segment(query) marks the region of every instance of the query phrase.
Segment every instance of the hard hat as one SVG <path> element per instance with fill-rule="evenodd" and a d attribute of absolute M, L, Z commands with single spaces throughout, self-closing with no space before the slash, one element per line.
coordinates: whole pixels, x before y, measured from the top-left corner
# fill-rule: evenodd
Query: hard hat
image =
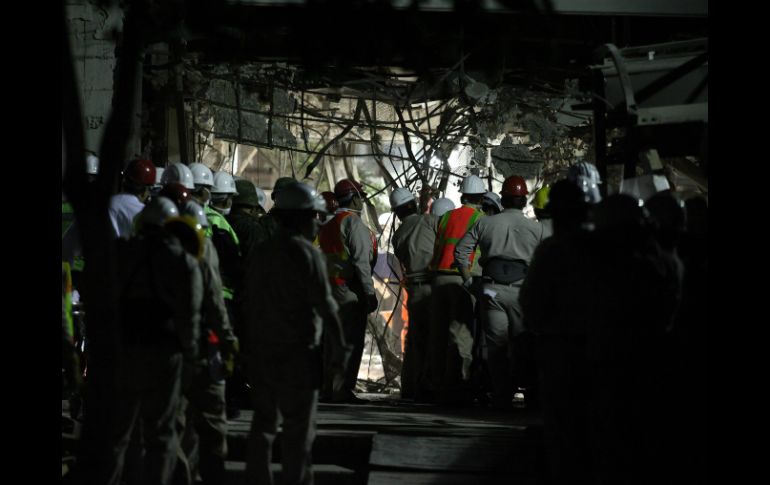
<path fill-rule="evenodd" d="M 471 174 L 465 177 L 462 182 L 460 190 L 461 193 L 470 195 L 477 194 L 483 194 L 487 191 L 481 178 L 476 175 Z"/>
<path fill-rule="evenodd" d="M 517 175 L 513 175 L 506 178 L 503 183 L 501 191 L 501 195 L 506 196 L 524 196 L 529 193 L 527 187 L 526 180 L 522 177 Z"/>
<path fill-rule="evenodd" d="M 186 200 L 179 208 L 180 215 L 192 217 L 200 227 L 203 228 L 209 227 L 209 222 L 204 210 L 201 205 L 196 202 L 192 200 Z"/>
<path fill-rule="evenodd" d="M 180 208 L 184 205 L 185 202 L 189 200 L 191 196 L 189 190 L 183 184 L 172 182 L 163 186 L 158 195 L 170 199 Z"/>
<path fill-rule="evenodd" d="M 237 194 L 237 191 L 235 187 L 235 183 L 232 175 L 226 172 L 220 171 L 214 173 L 213 180 L 213 185 L 211 189 L 212 194 Z"/>
<path fill-rule="evenodd" d="M 97 175 L 99 168 L 99 158 L 92 154 L 88 154 L 86 158 L 86 173 L 90 175 Z"/>
<path fill-rule="evenodd" d="M 567 179 L 576 184 L 583 191 L 586 202 L 594 204 L 600 202 L 602 199 L 598 186 L 601 182 L 600 175 L 595 165 L 584 161 L 581 161 L 569 167 L 568 172 Z"/>
<path fill-rule="evenodd" d="M 686 228 L 686 211 L 684 202 L 669 191 L 665 191 L 656 193 L 645 201 L 644 206 L 648 211 L 651 219 L 654 223 L 659 231 L 674 234 L 680 234 L 684 232 Z"/>
<path fill-rule="evenodd" d="M 593 218 L 596 230 L 609 231 L 620 233 L 630 237 L 646 227 L 648 220 L 647 211 L 640 206 L 639 200 L 626 194 L 621 194 L 617 193 L 607 197 L 593 209 Z"/>
<path fill-rule="evenodd" d="M 320 210 L 325 211 L 325 203 L 316 191 L 310 186 L 300 182 L 296 182 L 285 187 L 277 193 L 275 200 L 275 208 L 283 210 Z"/>
<path fill-rule="evenodd" d="M 174 235 L 178 238 L 184 249 L 194 257 L 199 260 L 203 257 L 204 247 L 204 234 L 202 228 L 196 219 L 188 215 L 184 215 L 169 218 L 162 226 L 170 233 Z"/>
<path fill-rule="evenodd" d="M 431 209 L 431 214 L 441 217 L 445 213 L 451 210 L 455 209 L 455 204 L 450 199 L 441 197 L 443 198 L 436 199 L 432 204 Z"/>
<path fill-rule="evenodd" d="M 169 165 L 163 173 L 161 180 L 162 185 L 172 182 L 180 183 L 186 188 L 191 190 L 195 188 L 193 180 L 193 176 L 191 170 L 184 164 L 177 162 Z"/>
<path fill-rule="evenodd" d="M 167 197 L 159 196 L 161 197 L 155 197 L 149 201 L 140 213 L 140 222 L 139 226 L 142 228 L 148 226 L 162 226 L 166 221 L 172 217 L 178 216 L 179 212 L 175 203 Z"/>
<path fill-rule="evenodd" d="M 408 188 L 404 187 L 397 187 L 390 195 L 390 200 L 391 210 L 394 210 L 398 207 L 408 203 L 416 200 L 415 197 Z"/>
<path fill-rule="evenodd" d="M 486 192 L 483 197 L 482 204 L 486 203 L 495 206 L 498 211 L 501 212 L 503 211 L 503 207 L 501 203 L 501 199 L 499 195 L 493 192 Z"/>
<path fill-rule="evenodd" d="M 193 177 L 193 181 L 194 185 L 199 185 L 209 187 L 213 186 L 213 175 L 212 171 L 208 167 L 201 163 L 194 163 L 189 165 L 189 168 L 191 172 Z"/>
<path fill-rule="evenodd" d="M 334 194 L 338 201 L 343 202 L 350 200 L 354 194 L 362 198 L 365 198 L 366 196 L 363 186 L 358 182 L 352 179 L 345 179 L 338 181 L 334 188 Z"/>
<path fill-rule="evenodd" d="M 258 190 L 254 183 L 247 179 L 240 178 L 235 181 L 235 189 L 237 190 L 237 194 L 233 200 L 233 206 L 240 206 L 255 207 L 262 204 L 260 203 Z M 264 192 L 263 197 L 264 199 Z"/>
<path fill-rule="evenodd" d="M 326 212 L 333 215 L 339 207 L 339 203 L 336 199 L 334 193 L 330 191 L 326 191 L 321 193 L 321 195 L 325 202 Z"/>
<path fill-rule="evenodd" d="M 156 170 L 154 165 L 151 161 L 144 159 L 136 159 L 129 162 L 124 171 L 124 178 L 129 181 L 137 185 L 148 186 L 155 185 Z"/>
<path fill-rule="evenodd" d="M 533 208 L 543 210 L 541 209 L 545 209 L 549 199 L 550 185 L 545 185 L 537 190 L 534 197 L 533 204 Z"/>
<path fill-rule="evenodd" d="M 294 178 L 288 177 L 280 177 L 275 182 L 271 196 L 271 200 L 275 200 L 277 194 L 284 188 L 288 186 L 298 182 Z"/>

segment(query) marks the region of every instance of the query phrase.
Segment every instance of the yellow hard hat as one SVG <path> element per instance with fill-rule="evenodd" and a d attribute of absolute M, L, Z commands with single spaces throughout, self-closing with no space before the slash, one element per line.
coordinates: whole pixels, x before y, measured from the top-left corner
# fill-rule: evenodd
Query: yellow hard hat
<path fill-rule="evenodd" d="M 533 207 L 536 209 L 544 209 L 548 202 L 550 190 L 550 185 L 545 185 L 536 191 L 533 202 Z"/>

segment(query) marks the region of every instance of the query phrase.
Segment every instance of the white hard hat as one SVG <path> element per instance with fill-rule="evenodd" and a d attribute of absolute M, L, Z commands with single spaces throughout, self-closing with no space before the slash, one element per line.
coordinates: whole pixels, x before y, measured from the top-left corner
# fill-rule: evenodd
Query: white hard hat
<path fill-rule="evenodd" d="M 487 191 L 482 180 L 476 175 L 471 174 L 465 177 L 462 182 L 460 191 L 462 194 L 466 194 L 470 195 L 475 194 L 483 194 L 487 192 Z"/>
<path fill-rule="evenodd" d="M 286 210 L 310 210 L 325 211 L 326 204 L 324 199 L 310 186 L 301 182 L 297 182 L 282 189 L 275 197 L 275 208 Z"/>
<path fill-rule="evenodd" d="M 86 158 L 86 173 L 90 175 L 97 175 L 99 168 L 99 158 L 92 154 L 89 154 Z"/>
<path fill-rule="evenodd" d="M 200 185 L 210 187 L 213 185 L 213 175 L 212 171 L 208 167 L 201 163 L 194 163 L 189 165 L 189 169 L 191 170 L 193 177 L 193 183 L 196 185 Z"/>
<path fill-rule="evenodd" d="M 415 198 L 411 191 L 405 187 L 397 187 L 390 195 L 390 200 L 391 210 L 415 200 Z"/>
<path fill-rule="evenodd" d="M 432 204 L 431 209 L 431 214 L 441 217 L 445 213 L 451 210 L 455 209 L 455 204 L 450 199 L 446 198 L 440 198 L 435 200 Z"/>
<path fill-rule="evenodd" d="M 213 174 L 213 185 L 211 189 L 211 194 L 236 194 L 238 193 L 235 187 L 235 182 L 233 176 L 227 172 L 219 171 Z"/>
<path fill-rule="evenodd" d="M 172 182 L 180 183 L 186 188 L 191 190 L 195 188 L 193 180 L 193 176 L 191 170 L 184 164 L 177 162 L 168 166 L 164 171 L 161 180 L 162 184 L 166 184 Z"/>
<path fill-rule="evenodd" d="M 159 196 L 151 199 L 140 213 L 141 227 L 149 225 L 162 226 L 168 219 L 180 215 L 175 203 L 170 198 Z"/>
<path fill-rule="evenodd" d="M 209 225 L 208 219 L 203 208 L 197 203 L 191 200 L 186 200 L 182 206 L 181 206 L 179 211 L 181 215 L 185 215 L 190 216 L 196 220 L 197 224 L 203 228 L 208 227 Z"/>

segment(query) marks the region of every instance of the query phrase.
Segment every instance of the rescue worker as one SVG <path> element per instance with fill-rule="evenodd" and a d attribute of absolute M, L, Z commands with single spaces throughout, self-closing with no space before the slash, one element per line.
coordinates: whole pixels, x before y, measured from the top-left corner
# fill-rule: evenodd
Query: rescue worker
<path fill-rule="evenodd" d="M 187 189 L 191 191 L 195 191 L 194 177 L 192 172 L 188 166 L 178 162 L 176 162 L 169 165 L 164 171 L 161 178 L 162 185 L 165 185 L 169 183 L 178 183 L 182 185 Z"/>
<path fill-rule="evenodd" d="M 336 384 L 332 382 L 330 372 L 326 372 L 322 399 L 337 402 L 361 403 L 354 393 L 360 364 L 363 353 L 368 314 L 377 310 L 378 304 L 372 279 L 372 262 L 375 257 L 376 240 L 359 215 L 364 206 L 365 193 L 360 183 L 351 179 L 343 179 L 336 184 L 334 190 L 335 197 L 340 205 L 332 220 L 325 224 L 318 233 L 321 251 L 326 255 L 333 295 L 338 304 L 346 341 L 352 346 L 352 353 L 345 376 L 344 382 Z M 324 348 L 333 346 L 324 344 Z"/>
<path fill-rule="evenodd" d="M 586 341 L 590 322 L 595 316 L 594 301 L 596 256 L 592 234 L 586 224 L 589 211 L 589 204 L 581 187 L 565 179 L 555 182 L 549 194 L 548 209 L 553 218 L 553 235 L 542 242 L 536 249 L 519 293 L 519 299 L 526 328 L 534 334 L 539 375 L 539 389 L 544 419 L 544 441 L 549 474 L 554 484 L 592 484 L 591 451 L 589 437 L 588 396 L 591 391 L 591 379 L 588 366 Z"/>
<path fill-rule="evenodd" d="M 337 311 L 337 305 L 331 293 L 324 256 L 311 243 L 318 230 L 318 213 L 324 211 L 323 202 L 309 185 L 294 182 L 277 195 L 272 213 L 279 223 L 275 234 L 256 247 L 247 274 L 245 305 L 244 309 L 249 335 L 249 380 L 252 386 L 254 407 L 246 459 L 246 483 L 250 485 L 268 485 L 273 483 L 271 467 L 273 442 L 281 425 L 281 443 L 282 483 L 288 485 L 313 484 L 311 452 L 316 430 L 316 413 L 320 383 L 321 354 L 318 347 L 323 333 L 332 369 L 337 373 L 343 373 L 347 350 Z"/>
<path fill-rule="evenodd" d="M 198 261 L 184 249 L 179 239 L 162 227 L 167 221 L 178 213 L 175 203 L 164 197 L 158 197 L 147 205 L 141 214 L 137 236 L 125 242 L 119 241 L 117 249 L 118 261 L 120 316 L 119 329 L 122 348 L 116 356 L 115 400 L 113 404 L 113 424 L 106 463 L 107 474 L 97 483 L 120 484 L 125 454 L 134 426 L 141 422 L 146 453 L 143 469 L 143 484 L 168 484 L 175 463 L 178 438 L 175 427 L 175 419 L 180 397 L 183 361 L 191 361 L 197 358 L 202 284 Z"/>
<path fill-rule="evenodd" d="M 487 365 L 493 385 L 492 404 L 494 408 L 507 409 L 511 407 L 513 396 L 511 362 L 509 355 L 517 357 L 513 351 L 515 338 L 524 333 L 521 308 L 518 301 L 519 291 L 535 249 L 543 239 L 545 232 L 542 224 L 525 216 L 522 211 L 526 205 L 528 192 L 526 181 L 520 176 L 512 175 L 505 179 L 501 190 L 503 213 L 482 218 L 472 226 L 457 244 L 454 253 L 455 263 L 467 288 L 472 284 L 470 268 L 476 247 L 480 249 L 480 263 L 483 273 L 480 302 L 483 316 L 483 337 L 486 343 Z M 518 383 L 523 385 L 525 381 L 521 376 Z"/>
<path fill-rule="evenodd" d="M 235 188 L 238 194 L 233 198 L 232 209 L 230 213 L 226 218 L 237 235 L 239 240 L 242 255 L 248 255 L 254 242 L 260 239 L 260 235 L 262 229 L 257 220 L 265 213 L 264 206 L 266 198 L 264 192 L 260 189 L 252 182 L 246 179 L 238 178 L 235 182 Z"/>
<path fill-rule="evenodd" d="M 442 217 L 445 213 L 451 210 L 455 209 L 455 203 L 450 199 L 442 197 L 434 201 L 431 206 L 430 213 L 438 217 Z"/>
<path fill-rule="evenodd" d="M 391 244 L 395 255 L 401 263 L 405 277 L 405 291 L 407 295 L 408 327 L 401 376 L 401 397 L 409 399 L 422 399 L 425 393 L 423 380 L 430 316 L 430 305 L 432 276 L 429 269 L 435 247 L 438 219 L 435 215 L 418 213 L 417 199 L 406 187 L 398 187 L 390 195 L 391 209 L 401 222 L 391 239 Z"/>
<path fill-rule="evenodd" d="M 211 202 L 204 209 L 209 222 L 209 227 L 204 229 L 206 237 L 211 239 L 217 251 L 219 257 L 223 294 L 231 323 L 237 335 L 242 336 L 244 332 L 238 315 L 236 297 L 242 287 L 244 274 L 243 258 L 241 250 L 239 237 L 225 217 L 230 213 L 233 196 L 237 195 L 234 178 L 229 173 L 218 171 L 213 174 L 213 184 L 211 188 Z M 240 373 L 229 379 L 226 387 L 227 397 L 227 413 L 228 419 L 236 419 L 240 414 L 240 408 L 248 406 L 246 384 Z"/>
<path fill-rule="evenodd" d="M 75 288 L 79 287 L 80 276 L 84 269 L 84 263 L 77 224 L 74 217 L 74 211 L 70 203 L 66 201 L 62 193 L 62 261 L 66 261 L 70 264 L 71 270 L 72 283 Z M 86 158 L 86 171 L 88 183 L 93 183 L 98 175 L 99 165 L 99 160 L 94 154 L 89 153 Z"/>
<path fill-rule="evenodd" d="M 227 425 L 225 397 L 225 377 L 232 375 L 235 364 L 235 357 L 239 350 L 239 341 L 232 329 L 222 293 L 218 255 L 210 239 L 202 237 L 202 257 L 200 261 L 203 289 L 201 316 L 200 357 L 185 370 L 185 388 L 179 412 L 181 448 L 185 455 L 189 472 L 189 483 L 193 483 L 199 471 L 204 484 L 223 484 L 225 479 L 225 460 L 227 456 Z M 180 214 L 193 220 L 201 234 L 209 223 L 201 206 L 191 200 L 181 202 L 179 206 Z"/>
<path fill-rule="evenodd" d="M 259 224 L 262 229 L 261 235 L 252 242 L 252 247 L 272 237 L 278 227 L 278 221 L 272 214 L 272 208 L 271 211 L 259 218 Z M 286 187 L 298 182 L 296 180 L 290 177 L 279 177 L 275 183 L 271 195 L 271 199 L 275 201 L 276 196 Z M 250 258 L 249 254 L 245 254 L 246 259 Z"/>
<path fill-rule="evenodd" d="M 431 390 L 440 402 L 468 404 L 471 400 L 469 379 L 472 359 L 474 307 L 472 296 L 463 288 L 463 279 L 455 263 L 455 246 L 470 228 L 474 226 L 483 214 L 481 203 L 486 190 L 482 181 L 478 176 L 472 174 L 464 178 L 461 186 L 462 206 L 447 212 L 440 218 L 431 269 L 435 272 L 432 290 L 431 317 L 429 344 L 429 355 L 428 380 Z M 468 263 L 473 264 L 475 252 Z"/>
<path fill-rule="evenodd" d="M 111 197 L 108 210 L 109 216 L 117 237 L 127 239 L 132 235 L 134 227 L 134 220 L 137 214 L 142 211 L 149 196 L 151 187 L 155 184 L 156 172 L 154 164 L 148 160 L 139 159 L 130 161 L 123 173 L 123 191 Z"/>

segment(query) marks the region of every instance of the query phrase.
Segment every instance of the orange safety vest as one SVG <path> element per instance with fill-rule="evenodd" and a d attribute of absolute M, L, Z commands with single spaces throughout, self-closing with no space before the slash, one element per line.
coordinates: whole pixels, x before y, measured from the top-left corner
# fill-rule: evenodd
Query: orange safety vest
<path fill-rule="evenodd" d="M 448 273 L 459 274 L 459 270 L 454 266 L 454 254 L 456 245 L 483 213 L 481 210 L 467 206 L 462 206 L 444 214 L 440 220 L 436 242 L 436 249 L 431 267 L 433 270 L 444 273 Z M 475 250 L 469 259 L 472 267 L 476 254 Z"/>
<path fill-rule="evenodd" d="M 349 260 L 350 255 L 342 240 L 341 227 L 343 220 L 354 213 L 346 211 L 342 211 L 335 214 L 334 218 L 319 229 L 318 240 L 321 251 L 326 255 L 328 263 L 329 276 L 332 283 L 336 285 L 346 284 L 348 278 L 352 276 L 346 269 L 349 269 L 349 265 L 345 263 Z M 374 234 L 370 232 L 373 248 L 373 262 L 370 263 L 376 262 L 377 254 L 377 242 Z"/>

